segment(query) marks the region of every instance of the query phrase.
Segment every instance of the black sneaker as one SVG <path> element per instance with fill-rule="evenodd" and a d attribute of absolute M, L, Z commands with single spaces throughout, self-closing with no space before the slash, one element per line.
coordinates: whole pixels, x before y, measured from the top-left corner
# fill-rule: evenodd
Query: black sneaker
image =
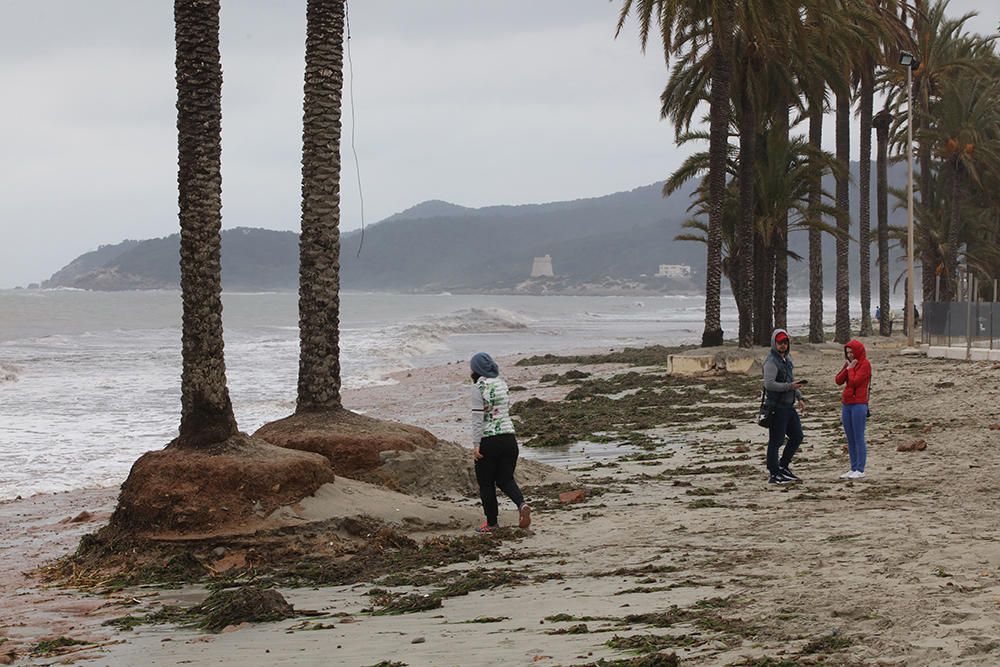
<path fill-rule="evenodd" d="M 780 467 L 779 470 L 779 474 L 787 479 L 794 481 L 801 481 L 799 477 L 794 474 L 788 467 Z"/>
<path fill-rule="evenodd" d="M 769 484 L 789 484 L 793 481 L 783 476 L 779 473 L 770 476 L 769 480 Z"/>

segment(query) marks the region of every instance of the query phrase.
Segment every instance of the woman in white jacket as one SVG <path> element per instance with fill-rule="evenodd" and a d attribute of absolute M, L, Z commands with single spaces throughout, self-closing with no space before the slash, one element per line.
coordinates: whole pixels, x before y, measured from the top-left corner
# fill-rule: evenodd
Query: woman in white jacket
<path fill-rule="evenodd" d="M 498 487 L 516 504 L 519 514 L 519 528 L 528 528 L 531 522 L 531 509 L 514 479 L 514 474 L 519 452 L 513 425 L 509 415 L 508 385 L 499 376 L 499 368 L 490 355 L 481 352 L 474 355 L 470 361 L 471 375 L 474 385 L 472 396 L 472 439 L 476 478 L 486 519 L 476 532 L 488 533 L 498 528 L 498 504 L 496 491 Z"/>

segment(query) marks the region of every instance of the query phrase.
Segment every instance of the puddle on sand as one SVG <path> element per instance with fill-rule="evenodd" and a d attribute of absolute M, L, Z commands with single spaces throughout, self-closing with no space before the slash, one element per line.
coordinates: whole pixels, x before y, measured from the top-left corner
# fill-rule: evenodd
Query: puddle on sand
<path fill-rule="evenodd" d="M 559 468 L 569 468 L 573 466 L 613 459 L 638 452 L 640 448 L 627 443 L 597 443 L 582 441 L 563 446 L 539 448 L 521 447 L 520 452 L 522 457 Z"/>

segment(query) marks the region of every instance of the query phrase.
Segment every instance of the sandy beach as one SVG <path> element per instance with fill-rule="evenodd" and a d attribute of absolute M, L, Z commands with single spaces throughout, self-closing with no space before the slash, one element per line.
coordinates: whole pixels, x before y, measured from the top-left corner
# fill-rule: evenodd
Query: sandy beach
<path fill-rule="evenodd" d="M 804 443 L 792 466 L 804 481 L 779 488 L 767 485 L 763 462 L 767 434 L 751 421 L 759 391 L 759 372 L 738 376 L 714 371 L 694 378 L 669 378 L 664 367 L 573 363 L 516 366 L 517 356 L 499 360 L 516 400 L 560 401 L 565 411 L 601 396 L 622 402 L 621 423 L 611 418 L 605 430 L 616 443 L 627 432 L 636 446 L 615 457 L 578 457 L 568 474 L 524 463 L 522 481 L 537 512 L 530 531 L 507 530 L 488 538 L 478 558 L 437 564 L 420 562 L 347 584 L 278 587 L 293 608 L 312 612 L 272 623 L 236 624 L 217 634 L 161 622 L 120 629 L 106 621 L 200 603 L 209 593 L 204 585 L 78 590 L 44 585 L 31 571 L 73 551 L 81 536 L 103 525 L 114 506 L 117 488 L 103 488 L 40 496 L 0 503 L 0 554 L 6 566 L 0 576 L 0 664 L 174 665 L 178 664 L 337 665 L 989 665 L 1000 663 L 1000 527 L 995 490 L 1000 470 L 1000 373 L 995 365 L 898 356 L 899 340 L 866 339 L 875 370 L 867 477 L 854 483 L 837 479 L 848 467 L 834 376 L 844 360 L 839 345 L 793 345 L 798 377 L 809 378 Z M 415 540 L 469 534 L 480 518 L 476 497 L 404 494 L 341 478 L 292 511 L 303 523 L 321 517 L 365 515 Z M 378 417 L 423 426 L 442 439 L 466 444 L 465 361 L 397 375 L 398 384 L 348 392 L 344 406 Z M 645 389 L 669 398 L 672 420 L 641 430 L 623 423 Z M 372 613 L 413 593 L 441 604 L 408 614 Z M 587 491 L 582 502 L 566 503 L 536 486 L 544 481 Z M 502 500 L 501 523 L 515 523 L 514 506 Z M 923 440 L 923 450 L 897 451 L 898 445 Z M 590 374 L 579 379 L 564 375 L 572 369 Z M 62 636 L 64 646 L 40 643 Z"/>

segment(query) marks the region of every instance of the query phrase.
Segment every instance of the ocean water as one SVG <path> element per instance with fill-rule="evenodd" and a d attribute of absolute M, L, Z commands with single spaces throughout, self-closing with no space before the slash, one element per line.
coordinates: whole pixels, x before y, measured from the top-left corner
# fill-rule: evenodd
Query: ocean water
<path fill-rule="evenodd" d="M 141 452 L 159 448 L 176 436 L 180 413 L 180 294 L 167 291 L 103 293 L 72 290 L 0 290 L 0 499 L 93 486 L 119 484 Z M 654 343 L 674 344 L 700 341 L 704 298 L 681 296 L 588 297 L 584 296 L 415 295 L 345 292 L 341 297 L 341 379 L 345 388 L 388 383 L 387 373 L 463 359 L 482 349 L 498 356 L 516 352 L 539 353 Z M 247 432 L 293 411 L 298 364 L 297 295 L 289 293 L 224 294 L 224 316 L 227 374 L 232 401 L 241 429 Z M 792 328 L 801 328 L 808 320 L 808 302 L 792 298 L 789 309 Z M 723 300 L 723 329 L 735 332 L 736 312 L 732 300 Z"/>

